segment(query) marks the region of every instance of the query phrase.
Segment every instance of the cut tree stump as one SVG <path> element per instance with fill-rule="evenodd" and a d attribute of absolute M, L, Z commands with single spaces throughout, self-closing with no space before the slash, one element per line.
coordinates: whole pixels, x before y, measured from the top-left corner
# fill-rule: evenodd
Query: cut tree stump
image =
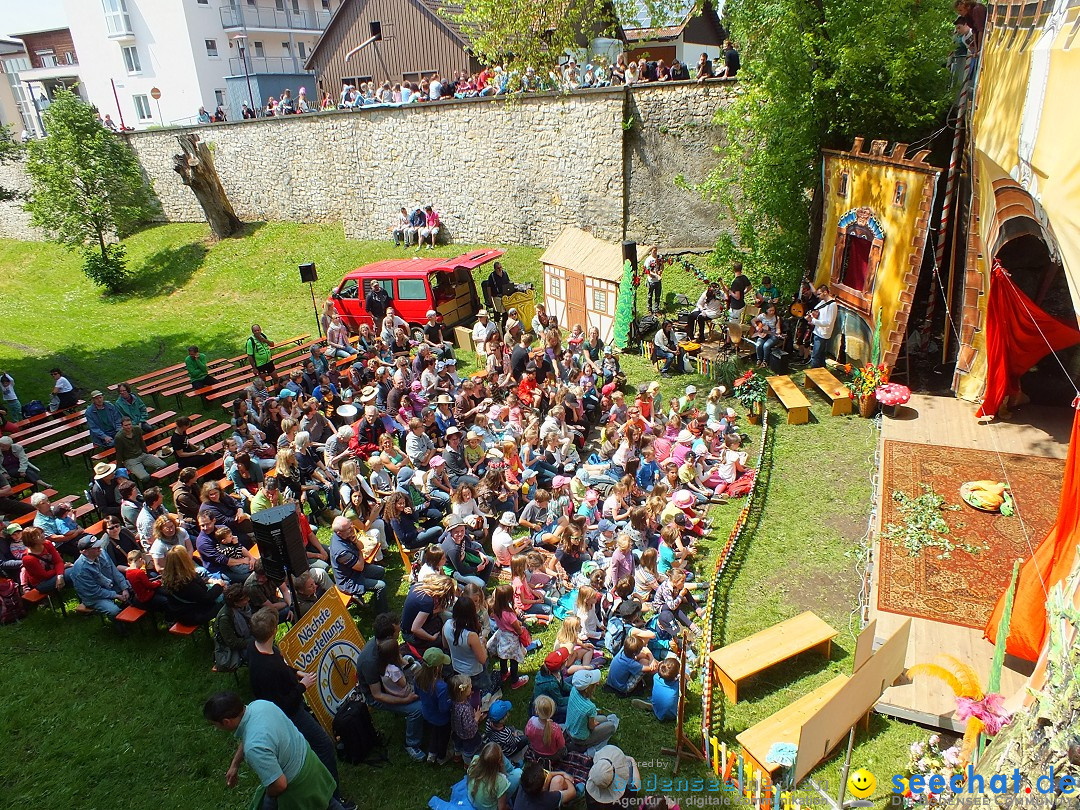
<path fill-rule="evenodd" d="M 214 235 L 220 239 L 233 235 L 242 225 L 229 201 L 216 169 L 210 150 L 205 142 L 201 142 L 196 134 L 177 135 L 177 140 L 183 153 L 174 156 L 174 169 L 179 175 L 183 183 L 192 189 L 204 213 Z"/>

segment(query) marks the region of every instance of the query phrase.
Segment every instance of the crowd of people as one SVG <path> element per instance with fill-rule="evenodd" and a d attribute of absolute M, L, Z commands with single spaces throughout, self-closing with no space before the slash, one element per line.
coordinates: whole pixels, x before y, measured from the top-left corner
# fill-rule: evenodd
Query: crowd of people
<path fill-rule="evenodd" d="M 246 342 L 253 383 L 231 403 L 232 433 L 224 441 L 225 488 L 216 479 L 199 484 L 197 466 L 214 457 L 187 440 L 188 418 L 180 417 L 170 443 L 182 468 L 172 490 L 172 510 L 147 474 L 162 462 L 141 441 L 147 413 L 135 390 L 121 385 L 115 403 L 94 390 L 85 414 L 94 443 L 117 450 L 118 463 L 99 462 L 88 494 L 106 521 L 100 537 L 86 534 L 63 505 L 39 493 L 32 498 L 33 523 L 4 528 L 0 572 L 44 593 L 76 592 L 81 609 L 113 617 L 130 604 L 192 625 L 213 621 L 215 669 L 250 668 L 254 692 L 289 717 L 336 783 L 333 749 L 302 706 L 302 686 L 312 675 L 291 670 L 273 647 L 278 622 L 298 620 L 332 584 L 374 615 L 374 632 L 358 659 L 359 690 L 372 708 L 401 717 L 407 756 L 439 765 L 458 758 L 467 767 L 468 798 L 476 808 L 547 807 L 585 795 L 588 807 L 607 807 L 633 789 L 632 780 L 612 783 L 611 768 L 633 762 L 611 743 L 620 725 L 619 713 L 597 705 L 622 695 L 633 709 L 672 721 L 681 685 L 680 648 L 704 631 L 693 561 L 707 529 L 706 506 L 746 492 L 751 477 L 734 413 L 714 395 L 699 401 L 694 385 L 667 403 L 655 381 L 626 391 L 618 351 L 578 326 L 566 333 L 541 307 L 528 325 L 511 308 L 500 323 L 481 310 L 473 330 L 482 369 L 460 377 L 454 352 L 433 311 L 419 343 L 403 332 L 392 307 L 384 306 L 379 335 L 363 326 L 353 346 L 330 305 L 324 315 L 328 335 L 283 382 L 269 360 L 272 343 L 256 324 Z M 251 514 L 284 503 L 296 508 L 310 569 L 289 582 L 255 555 Z M 384 554 L 394 542 L 413 557 L 401 610 L 390 611 Z M 525 726 L 508 724 L 509 694 L 531 683 L 518 667 L 530 655 L 540 656 Z M 192 345 L 186 364 L 193 388 L 212 381 L 206 357 Z M 285 769 L 249 760 L 271 796 Z M 225 729 L 237 710 L 235 701 L 206 715 Z M 545 651 L 531 633 L 557 623 L 554 646 Z M 340 416 L 344 402 L 358 406 L 356 422 Z M 294 751 L 290 761 L 298 776 L 308 760 Z"/>

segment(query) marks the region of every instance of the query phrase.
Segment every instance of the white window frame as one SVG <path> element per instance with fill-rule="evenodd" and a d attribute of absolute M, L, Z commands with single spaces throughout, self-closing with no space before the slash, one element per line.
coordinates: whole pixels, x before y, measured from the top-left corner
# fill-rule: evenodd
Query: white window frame
<path fill-rule="evenodd" d="M 126 5 L 126 0 L 102 0 L 107 24 L 108 32 L 111 35 L 115 34 L 130 33 L 132 30 L 130 18 Z"/>
<path fill-rule="evenodd" d="M 137 47 L 134 44 L 129 46 L 121 46 L 121 49 L 126 71 L 130 75 L 137 75 L 142 73 L 141 64 L 141 60 L 139 56 Z"/>
<path fill-rule="evenodd" d="M 148 95 L 143 94 L 132 95 L 137 117 L 141 121 L 147 121 L 153 119 Z"/>
<path fill-rule="evenodd" d="M 563 298 L 562 291 L 562 286 L 561 279 L 553 276 L 549 276 L 549 285 L 550 293 L 552 296 L 561 300 Z"/>
<path fill-rule="evenodd" d="M 204 40 L 204 45 L 206 52 L 208 58 L 216 59 L 220 57 L 216 39 L 208 38 Z"/>
<path fill-rule="evenodd" d="M 226 90 L 220 89 L 214 89 L 215 97 L 215 107 L 225 107 L 227 99 Z"/>
<path fill-rule="evenodd" d="M 265 54 L 264 43 L 260 41 L 252 41 L 253 49 L 253 53 L 256 58 L 264 58 Z"/>
<path fill-rule="evenodd" d="M 607 314 L 609 312 L 608 305 L 608 293 L 606 290 L 598 288 L 593 288 L 592 293 L 593 310 Z"/>

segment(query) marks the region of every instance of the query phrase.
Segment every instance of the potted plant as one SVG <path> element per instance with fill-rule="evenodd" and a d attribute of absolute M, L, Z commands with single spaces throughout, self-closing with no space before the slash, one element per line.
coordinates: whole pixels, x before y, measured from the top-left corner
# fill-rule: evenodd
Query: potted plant
<path fill-rule="evenodd" d="M 889 372 L 886 364 L 878 364 L 868 363 L 861 367 L 855 368 L 849 364 L 845 366 L 845 370 L 849 375 L 848 387 L 852 397 L 858 403 L 861 416 L 865 418 L 872 418 L 875 414 L 879 404 L 876 397 L 877 388 L 888 382 Z"/>
<path fill-rule="evenodd" d="M 747 410 L 749 421 L 753 424 L 757 424 L 764 406 L 767 392 L 767 383 L 764 377 L 752 369 L 747 371 L 741 376 L 735 379 L 733 383 L 733 394 Z"/>

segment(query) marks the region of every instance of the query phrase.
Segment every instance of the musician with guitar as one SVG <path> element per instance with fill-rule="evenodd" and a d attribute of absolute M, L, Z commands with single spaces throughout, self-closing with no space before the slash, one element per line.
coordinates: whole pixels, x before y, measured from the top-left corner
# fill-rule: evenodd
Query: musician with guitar
<path fill-rule="evenodd" d="M 788 320 L 786 326 L 788 331 L 792 336 L 792 349 L 796 356 L 792 361 L 792 365 L 807 365 L 810 361 L 810 357 L 813 329 L 808 319 L 804 317 L 808 310 L 816 306 L 819 302 L 815 293 L 813 285 L 809 278 L 804 278 L 801 282 L 798 294 L 794 297 L 788 309 Z"/>
<path fill-rule="evenodd" d="M 739 262 L 735 262 L 732 266 L 734 277 L 730 285 L 726 285 L 722 279 L 718 280 L 719 287 L 727 297 L 729 323 L 742 323 L 746 304 L 746 294 L 751 286 L 751 282 L 743 273 L 743 265 Z"/>
<path fill-rule="evenodd" d="M 821 368 L 825 366 L 826 349 L 835 329 L 838 312 L 838 306 L 829 289 L 828 285 L 823 284 L 818 287 L 817 292 L 819 303 L 807 315 L 813 327 L 813 335 L 810 368 Z"/>
<path fill-rule="evenodd" d="M 768 358 L 773 348 L 782 338 L 782 323 L 777 313 L 776 303 L 765 303 L 764 310 L 753 318 L 752 323 L 754 330 L 753 339 L 756 344 L 756 353 L 758 366 L 763 368 L 767 366 Z"/>

